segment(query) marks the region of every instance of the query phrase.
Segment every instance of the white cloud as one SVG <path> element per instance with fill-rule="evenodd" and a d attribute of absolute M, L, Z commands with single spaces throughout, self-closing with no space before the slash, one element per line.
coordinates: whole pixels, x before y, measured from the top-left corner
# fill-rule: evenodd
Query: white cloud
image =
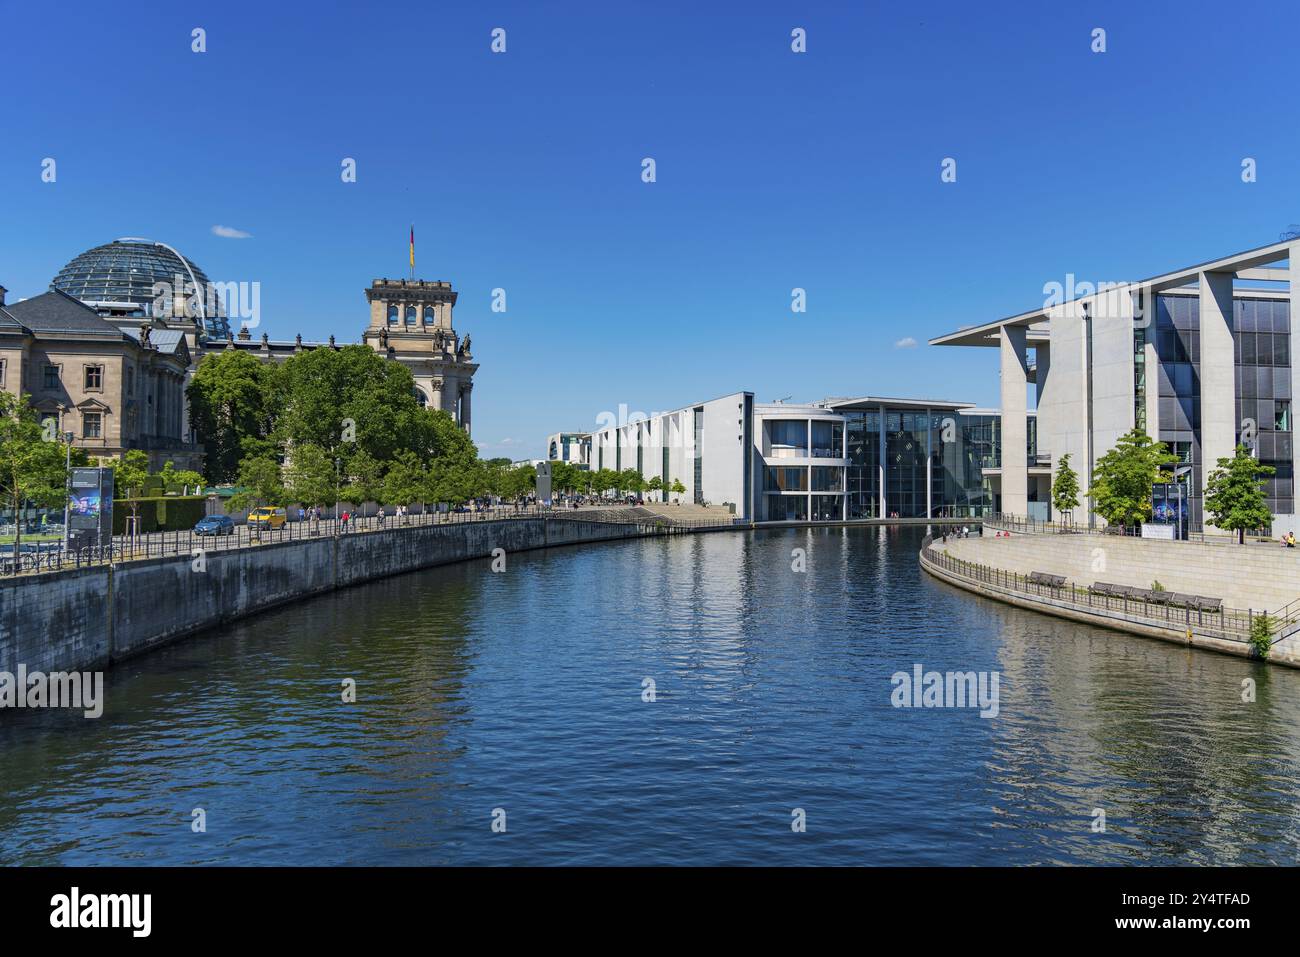
<path fill-rule="evenodd" d="M 222 225 L 214 225 L 211 229 L 212 233 L 219 237 L 231 239 L 241 239 L 252 238 L 252 234 L 235 228 Z"/>
<path fill-rule="evenodd" d="M 919 344 L 915 338 L 909 336 L 896 341 L 894 344 L 895 348 L 903 349 L 904 348 L 914 348 Z"/>

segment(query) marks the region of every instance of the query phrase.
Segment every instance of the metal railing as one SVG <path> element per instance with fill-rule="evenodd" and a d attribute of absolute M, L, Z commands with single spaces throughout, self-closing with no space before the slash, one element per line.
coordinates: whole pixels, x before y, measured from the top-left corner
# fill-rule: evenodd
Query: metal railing
<path fill-rule="evenodd" d="M 518 506 L 506 505 L 474 510 L 438 512 L 434 511 L 397 515 L 350 517 L 347 522 L 332 517 L 293 519 L 276 528 L 244 524 L 231 526 L 227 534 L 197 534 L 191 529 L 115 535 L 110 544 L 65 551 L 61 547 L 42 543 L 40 549 L 19 551 L 16 562 L 11 545 L 7 551 L 0 545 L 0 576 L 55 571 L 119 562 L 178 556 L 197 557 L 198 553 L 222 552 L 287 542 L 433 526 L 447 526 L 494 521 L 543 518 L 557 521 L 636 526 L 641 534 L 677 534 L 736 525 L 734 518 L 680 521 L 625 507 L 567 509 L 540 505 Z"/>
<path fill-rule="evenodd" d="M 921 560 L 954 576 L 990 589 L 1091 613 L 1120 613 L 1126 618 L 1157 627 L 1195 629 L 1199 633 L 1235 642 L 1249 643 L 1255 621 L 1261 614 L 1252 609 L 1241 610 L 1221 606 L 1215 612 L 1203 608 L 1144 600 L 1125 595 L 1104 594 L 1067 582 L 1062 585 L 1051 585 L 1033 581 L 1030 576 L 961 559 L 933 547 L 934 536 L 926 536 L 922 541 Z M 1270 616 L 1274 644 L 1300 627 L 1300 598 Z"/>
<path fill-rule="evenodd" d="M 996 530 L 1018 532 L 1025 534 L 1091 534 L 1141 538 L 1141 527 L 1108 525 L 1090 528 L 1086 523 L 1036 520 L 1025 516 L 1002 513 L 995 513 L 984 520 L 985 526 Z M 1218 545 L 1238 545 L 1237 535 L 1230 533 L 1219 533 L 1189 532 L 1186 539 L 1146 539 L 1150 541 L 1178 541 Z M 1246 544 L 1278 544 L 1270 535 L 1256 533 L 1246 534 Z"/>

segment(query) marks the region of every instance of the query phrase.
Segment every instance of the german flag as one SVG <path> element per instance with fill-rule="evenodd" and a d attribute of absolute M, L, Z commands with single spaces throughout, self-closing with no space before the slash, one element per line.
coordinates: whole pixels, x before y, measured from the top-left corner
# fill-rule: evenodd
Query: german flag
<path fill-rule="evenodd" d="M 409 254 L 409 259 L 411 268 L 414 269 L 414 234 L 413 223 L 410 231 Z"/>

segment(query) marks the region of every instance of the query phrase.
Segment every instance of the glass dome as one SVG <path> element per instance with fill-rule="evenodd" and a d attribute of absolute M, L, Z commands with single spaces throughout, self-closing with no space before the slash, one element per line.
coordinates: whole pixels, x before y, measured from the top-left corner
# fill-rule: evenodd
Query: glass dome
<path fill-rule="evenodd" d="M 106 312 L 146 316 L 156 296 L 155 284 L 160 282 L 176 289 L 177 276 L 186 287 L 186 295 L 192 297 L 195 311 L 194 319 L 201 323 L 205 338 L 225 339 L 231 331 L 220 296 L 208 297 L 209 279 L 200 268 L 169 246 L 146 239 L 124 238 L 85 251 L 65 265 L 51 283 L 52 287 Z M 119 303 L 126 307 L 134 303 L 138 310 L 112 308 Z"/>

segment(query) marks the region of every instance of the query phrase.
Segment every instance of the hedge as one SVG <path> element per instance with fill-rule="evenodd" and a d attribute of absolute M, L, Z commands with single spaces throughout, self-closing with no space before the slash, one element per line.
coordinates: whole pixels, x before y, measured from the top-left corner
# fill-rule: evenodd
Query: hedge
<path fill-rule="evenodd" d="M 192 528 L 207 513 L 206 496 L 159 496 L 130 500 L 120 499 L 113 502 L 113 534 L 124 534 L 127 529 L 127 522 L 133 513 L 133 504 L 137 506 L 138 521 L 137 530 L 142 533 L 163 530 L 184 530 Z"/>

